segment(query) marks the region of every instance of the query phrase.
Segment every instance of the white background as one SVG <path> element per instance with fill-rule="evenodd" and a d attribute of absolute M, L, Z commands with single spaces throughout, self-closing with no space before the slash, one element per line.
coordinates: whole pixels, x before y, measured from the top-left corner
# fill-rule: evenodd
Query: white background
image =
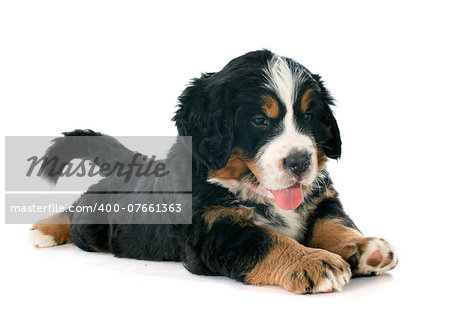
<path fill-rule="evenodd" d="M 380 277 L 355 279 L 341 293 L 313 296 L 294 295 L 276 287 L 245 286 L 229 279 L 194 276 L 177 263 L 164 263 L 119 259 L 107 254 L 86 253 L 71 245 L 37 250 L 26 241 L 29 225 L 1 225 L 1 312 L 23 316 L 48 317 L 133 316 L 154 317 L 178 315 L 195 316 L 303 316 L 390 317 L 395 315 L 424 314 L 431 316 L 448 316 L 449 264 L 449 174 L 448 169 L 449 121 L 449 10 L 444 1 L 375 1 L 371 3 L 360 1 L 291 1 L 224 2 L 164 1 L 17 1 L 1 1 L 0 12 L 0 79 L 1 129 L 4 135 L 54 135 L 77 128 L 90 128 L 112 135 L 174 135 L 176 131 L 171 119 L 178 96 L 189 80 L 204 71 L 218 71 L 232 58 L 251 50 L 266 48 L 295 59 L 323 77 L 337 101 L 336 115 L 342 132 L 343 155 L 340 161 L 329 166 L 347 211 L 366 235 L 384 237 L 395 246 L 400 258 L 399 266 L 389 274 Z"/>

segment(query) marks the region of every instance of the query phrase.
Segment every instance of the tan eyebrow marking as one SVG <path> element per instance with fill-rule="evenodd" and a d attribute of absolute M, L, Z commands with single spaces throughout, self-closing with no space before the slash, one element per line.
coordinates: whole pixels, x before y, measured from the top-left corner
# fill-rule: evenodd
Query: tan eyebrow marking
<path fill-rule="evenodd" d="M 303 95 L 301 101 L 301 106 L 300 106 L 302 113 L 306 113 L 311 102 L 313 98 L 313 89 L 308 89 Z"/>
<path fill-rule="evenodd" d="M 264 97 L 263 95 L 263 105 L 261 106 L 265 114 L 270 118 L 276 118 L 279 114 L 279 107 L 277 102 L 273 97 L 265 95 Z"/>

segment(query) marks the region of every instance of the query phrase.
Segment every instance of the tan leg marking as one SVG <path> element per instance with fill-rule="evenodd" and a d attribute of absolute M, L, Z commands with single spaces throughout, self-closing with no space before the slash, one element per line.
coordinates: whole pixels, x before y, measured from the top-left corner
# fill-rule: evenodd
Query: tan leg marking
<path fill-rule="evenodd" d="M 307 246 L 324 249 L 341 256 L 352 265 L 352 270 L 354 275 L 377 275 L 382 274 L 392 269 L 396 266 L 398 259 L 391 245 L 382 239 L 371 237 L 365 237 L 357 230 L 346 226 L 337 219 L 324 219 L 316 222 L 311 239 L 307 242 Z"/>
<path fill-rule="evenodd" d="M 286 290 L 298 293 L 313 293 L 330 292 L 334 290 L 342 290 L 343 286 L 348 283 L 351 275 L 350 268 L 346 262 L 339 256 L 324 250 L 307 248 L 294 240 L 280 233 L 271 231 L 272 248 L 265 258 L 256 265 L 246 276 L 244 281 L 246 284 L 259 285 L 276 285 L 285 288 Z"/>
<path fill-rule="evenodd" d="M 350 256 L 351 250 L 347 248 L 347 245 L 352 242 L 359 242 L 363 236 L 358 230 L 350 228 L 344 225 L 337 219 L 333 219 L 329 220 L 325 219 L 326 220 L 320 220 L 315 223 L 313 230 L 313 235 L 306 245 L 316 248 L 321 248 L 340 255 L 346 260 Z"/>

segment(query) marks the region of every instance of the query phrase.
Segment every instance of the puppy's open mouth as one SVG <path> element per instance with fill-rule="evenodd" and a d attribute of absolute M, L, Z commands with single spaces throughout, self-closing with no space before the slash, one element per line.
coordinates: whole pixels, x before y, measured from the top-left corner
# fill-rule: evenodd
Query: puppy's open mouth
<path fill-rule="evenodd" d="M 278 190 L 274 190 L 268 189 L 261 185 L 255 175 L 251 173 L 252 178 L 251 179 L 250 184 L 255 188 L 261 187 L 267 191 L 270 191 L 275 198 L 277 204 L 281 209 L 286 210 L 291 210 L 295 209 L 299 207 L 303 200 L 303 195 L 302 186 L 298 181 L 289 187 L 282 189 Z"/>
<path fill-rule="evenodd" d="M 297 182 L 295 184 L 287 188 L 279 190 L 269 190 L 274 196 L 278 206 L 284 210 L 292 210 L 297 208 L 302 203 L 303 199 L 303 194 L 301 184 Z"/>

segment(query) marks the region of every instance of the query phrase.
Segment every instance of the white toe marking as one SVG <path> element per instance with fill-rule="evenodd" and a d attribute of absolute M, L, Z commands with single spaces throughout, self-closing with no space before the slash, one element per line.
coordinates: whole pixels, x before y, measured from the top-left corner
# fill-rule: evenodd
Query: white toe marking
<path fill-rule="evenodd" d="M 40 230 L 36 229 L 35 229 L 30 232 L 30 238 L 34 246 L 39 248 L 46 247 L 56 246 L 57 244 L 52 236 L 47 235 L 43 234 Z"/>
<path fill-rule="evenodd" d="M 341 291 L 342 291 L 343 287 L 349 283 L 351 275 L 351 272 L 347 271 L 343 273 L 339 273 L 338 275 L 333 274 L 330 270 L 327 270 L 328 275 L 330 279 L 323 280 L 325 281 L 319 285 L 315 287 L 314 292 L 316 293 L 329 292 L 330 290 Z"/>
<path fill-rule="evenodd" d="M 344 273 L 337 276 L 338 284 L 341 288 L 342 287 L 346 285 L 350 282 L 351 274 L 351 272 L 349 272 L 345 271 Z"/>
<path fill-rule="evenodd" d="M 318 285 L 314 288 L 314 292 L 316 293 L 320 293 L 328 291 L 332 289 L 333 287 L 333 281 L 329 279 L 325 279 L 320 285 Z"/>

